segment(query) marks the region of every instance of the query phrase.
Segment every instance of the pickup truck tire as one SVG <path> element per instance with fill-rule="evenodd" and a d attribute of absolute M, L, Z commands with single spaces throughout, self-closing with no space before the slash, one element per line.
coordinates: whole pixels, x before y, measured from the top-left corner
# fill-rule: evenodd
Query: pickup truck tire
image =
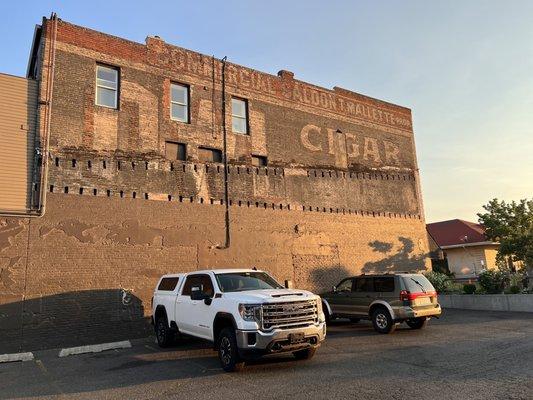
<path fill-rule="evenodd" d="M 175 334 L 173 330 L 169 327 L 168 322 L 166 316 L 159 316 L 156 320 L 154 326 L 156 338 L 158 343 L 159 347 L 164 348 L 169 347 L 173 343 L 175 338 Z"/>
<path fill-rule="evenodd" d="M 236 338 L 234 329 L 229 327 L 223 329 L 220 333 L 217 340 L 218 342 L 217 346 L 218 350 L 219 359 L 222 367 L 226 372 L 236 372 L 241 370 L 244 366 L 244 362 L 240 359 L 238 351 Z"/>
<path fill-rule="evenodd" d="M 316 348 L 309 348 L 305 349 L 293 352 L 294 357 L 299 360 L 302 360 L 311 359 L 314 355 L 316 351 Z"/>
<path fill-rule="evenodd" d="M 409 319 L 405 321 L 408 326 L 412 329 L 420 329 L 424 328 L 427 324 L 428 320 L 426 317 L 418 317 L 420 318 L 415 318 Z"/>
<path fill-rule="evenodd" d="M 396 325 L 389 312 L 385 307 L 377 307 L 372 313 L 371 318 L 373 325 L 374 329 L 379 333 L 386 334 L 392 333 L 396 329 Z"/>

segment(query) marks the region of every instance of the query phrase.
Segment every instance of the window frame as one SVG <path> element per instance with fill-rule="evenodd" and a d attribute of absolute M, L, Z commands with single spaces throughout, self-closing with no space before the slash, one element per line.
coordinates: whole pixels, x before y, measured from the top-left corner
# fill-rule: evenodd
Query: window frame
<path fill-rule="evenodd" d="M 101 63 L 96 63 L 95 74 L 95 105 L 101 107 L 118 110 L 119 108 L 119 101 L 120 79 L 120 69 L 119 67 Z M 98 78 L 98 74 L 99 68 L 103 68 L 114 71 L 116 74 L 116 88 L 111 87 L 102 85 L 98 82 L 100 78 Z M 100 87 L 109 90 L 113 90 L 115 93 L 114 101 L 115 105 L 114 107 L 107 105 L 98 103 L 98 90 Z"/>
<path fill-rule="evenodd" d="M 170 83 L 169 104 L 170 118 L 172 121 L 190 124 L 191 119 L 190 112 L 190 85 L 178 82 L 172 81 Z M 173 86 L 178 86 L 186 89 L 186 104 L 181 103 L 172 99 L 172 90 Z M 186 121 L 173 117 L 172 108 L 174 104 L 180 106 L 185 106 L 186 112 Z"/>
<path fill-rule="evenodd" d="M 232 96 L 231 99 L 232 103 L 231 104 L 231 108 L 232 128 L 232 132 L 235 133 L 245 135 L 250 135 L 249 116 L 249 108 L 248 99 L 243 98 L 236 96 Z M 233 100 L 236 100 L 241 101 L 244 103 L 244 107 L 245 113 L 244 117 L 234 114 Z M 245 127 L 246 131 L 244 132 L 235 131 L 233 128 L 233 119 L 236 118 L 241 120 L 244 119 L 245 123 Z"/>

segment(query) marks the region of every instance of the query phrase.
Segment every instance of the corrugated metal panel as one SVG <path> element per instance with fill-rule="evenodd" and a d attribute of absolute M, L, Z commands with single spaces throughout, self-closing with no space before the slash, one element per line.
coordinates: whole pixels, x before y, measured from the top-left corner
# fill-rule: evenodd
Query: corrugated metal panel
<path fill-rule="evenodd" d="M 19 77 L 0 74 L 0 211 L 26 212 L 30 206 L 31 184 L 37 116 L 38 85 L 36 81 Z"/>

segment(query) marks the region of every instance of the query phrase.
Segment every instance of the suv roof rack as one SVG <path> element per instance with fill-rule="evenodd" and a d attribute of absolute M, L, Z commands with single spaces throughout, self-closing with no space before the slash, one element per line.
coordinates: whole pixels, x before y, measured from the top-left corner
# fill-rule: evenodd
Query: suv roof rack
<path fill-rule="evenodd" d="M 388 271 L 383 274 L 408 274 L 413 272 L 405 271 Z"/>

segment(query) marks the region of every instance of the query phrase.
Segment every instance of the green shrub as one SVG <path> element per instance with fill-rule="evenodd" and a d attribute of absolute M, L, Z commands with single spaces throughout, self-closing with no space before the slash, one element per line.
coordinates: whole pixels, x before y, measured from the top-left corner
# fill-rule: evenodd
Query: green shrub
<path fill-rule="evenodd" d="M 514 285 L 510 287 L 510 293 L 512 294 L 516 294 L 520 293 L 521 289 L 519 286 L 515 285 Z"/>
<path fill-rule="evenodd" d="M 475 284 L 464 284 L 463 288 L 463 292 L 466 294 L 473 294 L 476 292 L 476 288 L 477 289 Z"/>
<path fill-rule="evenodd" d="M 437 292 L 440 293 L 447 292 L 450 288 L 452 283 L 448 275 L 439 272 L 429 271 L 424 274 L 427 279 L 431 282 Z"/>
<path fill-rule="evenodd" d="M 491 294 L 498 294 L 503 292 L 505 285 L 507 279 L 506 274 L 498 270 L 487 270 L 482 272 L 479 276 L 479 283 L 486 293 Z"/>

